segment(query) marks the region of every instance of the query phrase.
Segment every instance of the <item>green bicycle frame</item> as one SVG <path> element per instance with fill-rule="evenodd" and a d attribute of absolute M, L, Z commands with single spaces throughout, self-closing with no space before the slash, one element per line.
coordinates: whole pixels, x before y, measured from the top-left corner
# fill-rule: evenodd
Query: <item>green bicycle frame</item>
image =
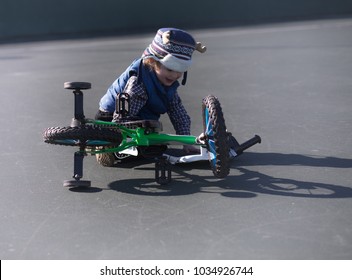
<path fill-rule="evenodd" d="M 149 132 L 148 128 L 141 128 L 131 129 L 127 128 L 121 124 L 110 122 L 103 121 L 99 120 L 86 119 L 85 123 L 96 125 L 114 127 L 118 128 L 121 133 L 122 137 L 122 141 L 117 147 L 107 148 L 100 150 L 89 151 L 94 154 L 105 153 L 120 152 L 131 147 L 146 146 L 156 145 L 171 144 L 196 145 L 202 145 L 195 136 L 189 135 L 183 135 L 163 134 L 155 132 Z"/>

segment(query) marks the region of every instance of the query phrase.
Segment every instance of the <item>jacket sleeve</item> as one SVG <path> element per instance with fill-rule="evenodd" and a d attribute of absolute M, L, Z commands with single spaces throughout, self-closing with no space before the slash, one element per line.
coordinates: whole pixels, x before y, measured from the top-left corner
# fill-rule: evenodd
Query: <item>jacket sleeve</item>
<path fill-rule="evenodd" d="M 99 103 L 99 110 L 103 112 L 106 112 L 113 113 L 115 109 L 116 96 L 117 94 L 113 83 L 109 88 L 106 93 L 101 99 Z"/>
<path fill-rule="evenodd" d="M 135 76 L 131 76 L 131 77 L 128 81 L 124 90 L 125 94 L 127 92 L 130 97 L 130 103 L 129 114 L 132 116 L 137 116 L 142 107 L 146 104 L 148 98 L 144 85 L 140 83 L 138 83 L 138 78 Z"/>
<path fill-rule="evenodd" d="M 177 91 L 174 96 L 174 97 L 169 104 L 169 108 L 168 113 L 170 120 L 176 132 L 176 134 L 181 135 L 190 135 L 191 120 L 185 108 L 182 103 L 181 99 L 178 94 Z"/>

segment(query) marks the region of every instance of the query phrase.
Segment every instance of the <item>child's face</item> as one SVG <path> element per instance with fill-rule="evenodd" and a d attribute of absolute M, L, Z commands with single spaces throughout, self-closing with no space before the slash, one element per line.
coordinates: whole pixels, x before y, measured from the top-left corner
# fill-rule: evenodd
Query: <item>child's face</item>
<path fill-rule="evenodd" d="M 167 68 L 163 65 L 160 62 L 155 68 L 155 72 L 160 82 L 165 86 L 170 86 L 181 77 L 183 73 L 174 71 Z"/>

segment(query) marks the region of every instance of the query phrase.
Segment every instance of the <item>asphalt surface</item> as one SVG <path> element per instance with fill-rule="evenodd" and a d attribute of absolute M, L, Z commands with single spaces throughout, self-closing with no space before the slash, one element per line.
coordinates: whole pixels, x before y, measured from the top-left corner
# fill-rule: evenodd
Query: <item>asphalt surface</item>
<path fill-rule="evenodd" d="M 74 148 L 49 145 L 42 142 L 42 133 L 46 127 L 69 125 L 73 112 L 73 95 L 62 87 L 65 81 L 86 81 L 92 83 L 93 88 L 85 93 L 85 114 L 92 118 L 97 110 L 99 100 L 111 83 L 150 42 L 154 34 L 124 37 L 7 44 L 0 45 L 1 149 L 0 172 L 1 177 L 0 214 L 0 259 L 352 259 L 352 19 L 336 20 L 312 21 L 238 28 L 228 28 L 208 30 L 193 30 L 193 35 L 209 47 L 207 54 L 195 54 L 187 85 L 180 89 L 180 94 L 193 120 L 192 133 L 197 136 L 202 130 L 201 111 L 201 99 L 210 93 L 219 97 L 228 128 L 241 143 L 256 134 L 262 136 L 262 143 L 253 147 L 234 161 L 229 176 L 223 180 L 214 178 L 207 162 L 174 167 L 172 184 L 167 187 L 159 187 L 154 181 L 153 162 L 139 162 L 108 168 L 100 167 L 93 157 L 86 157 L 84 164 L 84 178 L 92 181 L 92 188 L 73 190 L 63 188 L 62 181 L 71 178 Z M 167 118 L 163 118 L 164 132 L 174 133 Z"/>

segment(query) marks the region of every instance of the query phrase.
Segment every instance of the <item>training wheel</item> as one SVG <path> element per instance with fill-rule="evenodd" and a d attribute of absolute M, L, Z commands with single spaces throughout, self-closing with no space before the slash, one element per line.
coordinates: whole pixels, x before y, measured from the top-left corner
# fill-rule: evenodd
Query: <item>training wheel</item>
<path fill-rule="evenodd" d="M 64 87 L 65 89 L 78 90 L 84 90 L 91 89 L 91 83 L 87 82 L 66 82 L 64 83 Z"/>
<path fill-rule="evenodd" d="M 75 187 L 90 187 L 91 185 L 91 181 L 85 180 L 66 180 L 63 182 L 63 186 L 66 187 L 70 187 L 68 188 Z"/>

